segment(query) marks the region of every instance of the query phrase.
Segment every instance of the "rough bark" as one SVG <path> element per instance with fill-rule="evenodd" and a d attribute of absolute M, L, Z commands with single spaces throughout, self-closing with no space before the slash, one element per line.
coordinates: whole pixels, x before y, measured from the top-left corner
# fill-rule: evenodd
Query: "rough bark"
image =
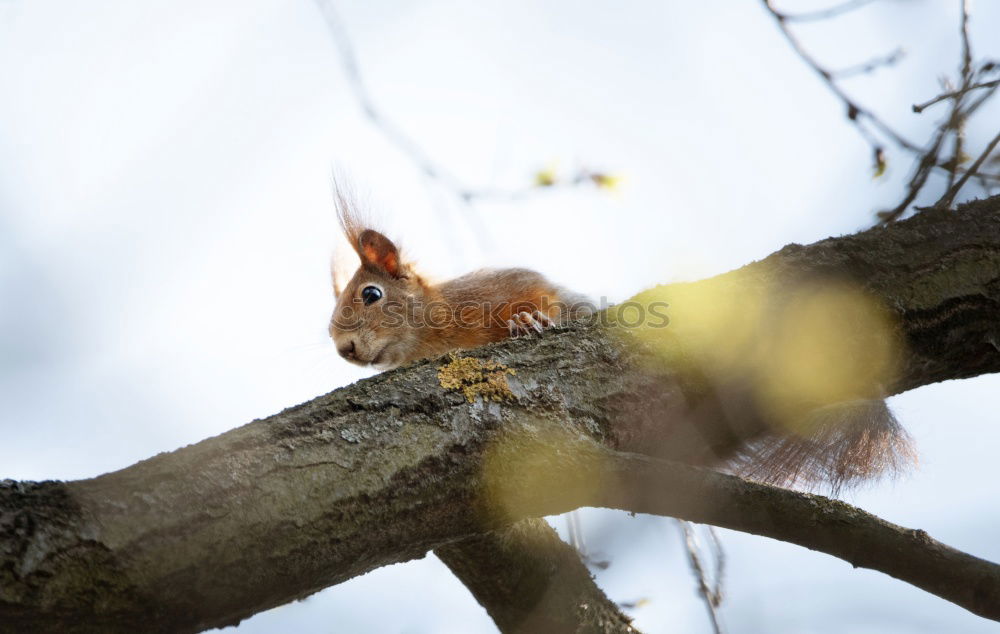
<path fill-rule="evenodd" d="M 466 586 L 487 611 L 500 631 L 516 634 L 548 633 L 553 634 L 611 634 L 635 632 L 629 621 L 596 585 L 577 551 L 562 541 L 547 523 L 538 518 L 520 521 L 509 528 L 475 536 L 437 548 L 434 552 Z"/>
<path fill-rule="evenodd" d="M 518 520 L 596 503 L 624 509 L 653 497 L 629 498 L 627 489 L 607 487 L 610 466 L 647 458 L 622 456 L 621 450 L 698 463 L 706 462 L 742 422 L 726 401 L 712 398 L 712 382 L 683 366 L 684 341 L 669 356 L 620 329 L 586 326 L 470 351 L 467 357 L 501 363 L 516 374 L 486 369 L 464 386 L 502 400 L 470 399 L 460 390 L 445 389 L 438 371 L 448 360 L 425 361 L 368 379 L 205 441 L 87 481 L 0 484 L 0 624 L 23 631 L 90 631 L 95 630 L 194 631 L 230 624 L 255 613 L 308 595 L 382 565 L 420 557 L 432 549 L 509 526 Z M 998 371 L 1000 361 L 1000 197 L 953 212 L 928 212 L 906 222 L 804 247 L 794 245 L 738 271 L 699 284 L 795 286 L 800 280 L 824 278 L 850 279 L 881 300 L 894 315 L 904 346 L 895 380 L 884 388 L 892 394 L 937 381 Z M 978 561 L 953 569 L 973 588 L 971 596 L 950 596 L 925 575 L 947 571 L 932 564 L 938 545 L 902 534 L 860 540 L 849 519 L 858 511 L 808 498 L 767 503 L 760 491 L 781 491 L 729 478 L 690 467 L 652 459 L 642 481 L 666 495 L 689 486 L 716 499 L 711 512 L 675 501 L 635 508 L 744 530 L 796 542 L 898 576 L 992 619 L 999 604 L 993 564 Z M 927 562 L 908 569 L 878 556 L 888 545 Z M 815 523 L 793 521 L 796 503 L 825 527 L 813 538 Z"/>

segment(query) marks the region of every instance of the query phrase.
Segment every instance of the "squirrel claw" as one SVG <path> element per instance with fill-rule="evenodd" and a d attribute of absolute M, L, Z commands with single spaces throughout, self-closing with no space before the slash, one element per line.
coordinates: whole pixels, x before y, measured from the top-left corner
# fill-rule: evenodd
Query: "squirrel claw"
<path fill-rule="evenodd" d="M 537 310 L 532 313 L 532 316 L 538 325 L 539 323 L 541 327 L 539 331 L 540 333 L 542 329 L 553 327 L 555 323 L 549 316 L 542 312 Z"/>
<path fill-rule="evenodd" d="M 531 335 L 533 333 L 542 333 L 545 329 L 553 326 L 554 322 L 546 315 L 540 311 L 536 310 L 531 313 L 525 311 L 515 314 L 512 318 L 507 321 L 508 329 L 512 338 Z"/>

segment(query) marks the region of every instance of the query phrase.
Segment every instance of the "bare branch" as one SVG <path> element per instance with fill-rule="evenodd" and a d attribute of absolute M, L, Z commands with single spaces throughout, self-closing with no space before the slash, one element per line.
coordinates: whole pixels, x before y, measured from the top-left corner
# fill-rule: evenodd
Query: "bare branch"
<path fill-rule="evenodd" d="M 832 79 L 843 79 L 865 74 L 869 74 L 881 68 L 891 67 L 900 61 L 904 56 L 904 52 L 902 48 L 899 48 L 886 55 L 874 58 L 864 63 L 829 72 Z"/>
<path fill-rule="evenodd" d="M 575 549 L 566 545 L 542 519 L 527 519 L 507 528 L 439 547 L 434 551 L 473 594 L 490 615 L 501 632 L 522 634 L 547 633 L 599 634 L 636 633 L 629 620 L 594 582 Z"/>
<path fill-rule="evenodd" d="M 837 556 L 855 566 L 878 570 L 916 586 L 989 619 L 1000 620 L 1000 565 L 961 552 L 934 540 L 923 531 L 900 527 L 842 502 L 814 495 L 770 487 L 725 475 L 656 460 L 633 454 L 619 454 L 613 458 L 599 461 L 601 478 L 618 485 L 597 490 L 574 486 L 571 480 L 580 476 L 575 473 L 561 473 L 554 478 L 565 488 L 578 494 L 565 502 L 568 506 L 596 506 L 671 516 L 775 538 Z M 747 514 L 731 512 L 736 508 L 746 510 Z M 525 508 L 536 508 L 531 500 Z"/>
<path fill-rule="evenodd" d="M 873 3 L 876 0 L 850 0 L 823 10 L 793 14 L 782 13 L 784 19 L 791 22 L 800 22 L 819 21 L 837 17 L 856 10 Z"/>
<path fill-rule="evenodd" d="M 974 84 L 966 88 L 941 94 L 921 104 L 914 104 L 912 107 L 913 112 L 919 114 L 929 107 L 941 102 L 959 97 L 972 91 L 1000 86 L 1000 80 L 993 80 L 991 81 Z"/>
<path fill-rule="evenodd" d="M 971 0 L 961 0 L 961 11 L 960 30 L 962 46 L 962 60 L 961 75 L 964 79 L 973 77 L 972 68 L 972 58 L 970 38 L 968 30 L 971 7 Z"/>
<path fill-rule="evenodd" d="M 936 132 L 931 144 L 918 159 L 907 185 L 907 189 L 902 201 L 894 209 L 878 212 L 877 216 L 882 224 L 895 221 L 904 215 L 922 190 L 933 170 L 938 166 L 939 156 L 948 131 L 947 126 L 941 126 Z"/>
<path fill-rule="evenodd" d="M 983 163 L 990 155 L 1000 142 L 1000 132 L 991 141 L 977 159 L 962 176 L 958 181 L 953 184 L 938 201 L 934 206 L 940 208 L 949 208 L 953 203 L 958 193 L 969 179 L 971 177 L 975 175 Z"/>
<path fill-rule="evenodd" d="M 353 92 L 365 116 L 402 152 L 429 178 L 442 181 L 458 191 L 462 189 L 457 178 L 433 162 L 416 142 L 411 139 L 402 129 L 382 113 L 371 96 L 364 82 L 354 48 L 340 18 L 331 0 L 316 0 L 317 5 L 332 36 L 333 41 L 338 47 L 343 68 Z"/>
<path fill-rule="evenodd" d="M 979 108 L 995 94 L 998 84 L 991 82 L 974 84 L 976 76 L 972 67 L 972 55 L 968 29 L 970 0 L 961 0 L 960 34 L 961 38 L 960 87 L 928 102 L 921 107 L 913 106 L 914 111 L 919 112 L 929 105 L 945 99 L 950 99 L 952 103 L 948 119 L 938 126 L 933 142 L 921 156 L 908 185 L 907 193 L 897 207 L 891 210 L 880 212 L 878 216 L 882 222 L 890 222 L 900 217 L 907 211 L 922 189 L 934 168 L 944 169 L 947 173 L 946 191 L 932 207 L 949 208 L 958 194 L 971 177 L 976 176 L 985 191 L 990 189 L 989 181 L 994 180 L 1000 181 L 1000 175 L 978 173 L 979 167 L 992 150 L 992 146 L 988 147 L 985 154 L 968 170 L 960 167 L 964 161 L 965 123 Z M 952 157 L 942 163 L 939 158 L 943 144 L 949 135 L 953 140 Z M 986 89 L 985 94 L 966 106 L 965 99 L 973 90 Z M 980 72 L 987 73 L 991 71 L 991 65 L 986 64 Z"/>
<path fill-rule="evenodd" d="M 877 131 L 903 148 L 916 152 L 920 151 L 919 146 L 904 137 L 871 111 L 861 105 L 848 95 L 834 80 L 834 73 L 820 64 L 812 55 L 808 53 L 787 25 L 788 17 L 774 8 L 771 0 L 762 0 L 765 9 L 771 14 L 783 35 L 796 53 L 824 82 L 830 91 L 843 102 L 848 118 L 855 126 L 858 131 L 873 148 L 880 147 L 880 143 L 864 125 L 863 121 L 868 121 Z"/>
<path fill-rule="evenodd" d="M 557 188 L 574 187 L 590 184 L 603 187 L 608 175 L 602 171 L 580 168 L 572 177 L 511 189 L 470 187 L 451 171 L 432 159 L 427 152 L 380 108 L 365 84 L 357 54 L 341 18 L 332 0 L 315 0 L 340 55 L 342 66 L 352 91 L 365 117 L 401 152 L 415 165 L 425 177 L 442 185 L 466 205 L 482 200 L 512 202 Z M 465 215 L 473 223 L 480 237 L 486 236 L 486 231 L 476 213 Z"/>
<path fill-rule="evenodd" d="M 946 190 L 951 191 L 957 177 L 959 166 L 963 161 L 963 149 L 965 138 L 965 123 L 968 116 L 962 109 L 965 96 L 968 92 L 973 82 L 971 47 L 968 28 L 969 18 L 970 0 L 961 0 L 960 36 L 961 44 L 960 81 L 959 96 L 952 101 L 951 113 L 944 127 L 951 132 L 953 139 L 952 158 L 948 161 L 947 184 Z M 939 203 L 943 202 L 944 196 Z"/>
<path fill-rule="evenodd" d="M 962 187 L 954 188 L 958 181 L 963 185 L 974 175 L 986 190 L 988 181 L 1000 182 L 1000 175 L 979 173 L 962 169 L 965 122 L 993 93 L 999 83 L 992 81 L 975 82 L 978 77 L 992 72 L 994 65 L 990 62 L 974 72 L 971 42 L 969 36 L 970 0 L 961 0 L 960 33 L 961 37 L 960 88 L 948 91 L 923 104 L 913 106 L 913 110 L 918 113 L 927 107 L 945 100 L 952 100 L 952 107 L 947 120 L 940 125 L 925 148 L 905 138 L 871 111 L 861 106 L 840 87 L 836 80 L 852 75 L 868 72 L 899 60 L 896 54 L 837 72 L 825 67 L 809 54 L 789 28 L 788 23 L 795 20 L 823 19 L 865 6 L 866 2 L 847 2 L 827 10 L 795 17 L 774 9 L 773 0 L 762 0 L 765 8 L 775 20 L 780 30 L 798 56 L 821 77 L 829 89 L 845 106 L 848 119 L 872 148 L 877 176 L 884 172 L 885 166 L 884 148 L 876 132 L 917 157 L 902 201 L 894 208 L 878 212 L 877 217 L 881 223 L 892 222 L 902 217 L 911 207 L 928 181 L 931 174 L 939 169 L 947 174 L 947 193 L 935 206 L 945 203 L 950 204 Z M 983 97 L 968 105 L 963 101 L 970 92 L 984 89 L 988 91 Z M 941 161 L 942 149 L 950 136 L 952 143 L 951 158 Z"/>
<path fill-rule="evenodd" d="M 681 531 L 685 548 L 690 566 L 698 585 L 698 591 L 706 607 L 715 634 L 724 634 L 724 630 L 718 610 L 723 598 L 722 585 L 724 566 L 724 554 L 718 537 L 713 527 L 707 527 L 711 542 L 713 558 L 716 564 L 713 584 L 701 560 L 700 545 L 693 525 L 689 522 L 678 519 L 677 524 Z"/>

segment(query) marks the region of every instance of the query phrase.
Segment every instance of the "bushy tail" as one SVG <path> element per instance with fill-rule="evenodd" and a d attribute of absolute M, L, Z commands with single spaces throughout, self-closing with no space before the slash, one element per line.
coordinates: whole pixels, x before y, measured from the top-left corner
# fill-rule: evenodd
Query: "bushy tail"
<path fill-rule="evenodd" d="M 812 489 L 828 489 L 833 492 L 887 475 L 896 475 L 915 462 L 916 454 L 909 436 L 882 399 L 849 401 L 825 406 L 812 411 L 802 426 L 794 432 L 772 433 L 753 439 L 726 463 L 731 470 L 744 477 L 781 486 L 794 486 Z"/>

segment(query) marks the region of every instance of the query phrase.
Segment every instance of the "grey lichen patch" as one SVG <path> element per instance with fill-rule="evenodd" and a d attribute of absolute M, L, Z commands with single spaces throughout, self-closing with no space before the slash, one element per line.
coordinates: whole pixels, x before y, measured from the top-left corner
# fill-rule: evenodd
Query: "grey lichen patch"
<path fill-rule="evenodd" d="M 355 444 L 359 443 L 364 440 L 368 440 L 387 432 L 395 430 L 401 427 L 403 423 L 397 418 L 389 418 L 386 420 L 368 421 L 353 425 L 348 426 L 342 429 L 339 434 L 342 439 L 350 443 Z"/>
<path fill-rule="evenodd" d="M 477 396 L 482 396 L 484 401 L 500 401 L 511 400 L 515 398 L 507 379 L 507 375 L 516 375 L 515 370 L 494 361 L 484 361 L 469 357 L 459 357 L 453 353 L 449 364 L 439 367 L 438 376 L 441 387 L 448 390 L 462 391 L 469 403 L 475 402 Z"/>
<path fill-rule="evenodd" d="M 348 428 L 340 431 L 340 435 L 342 439 L 350 443 L 359 443 L 361 439 L 361 435 L 357 429 L 353 428 Z"/>

